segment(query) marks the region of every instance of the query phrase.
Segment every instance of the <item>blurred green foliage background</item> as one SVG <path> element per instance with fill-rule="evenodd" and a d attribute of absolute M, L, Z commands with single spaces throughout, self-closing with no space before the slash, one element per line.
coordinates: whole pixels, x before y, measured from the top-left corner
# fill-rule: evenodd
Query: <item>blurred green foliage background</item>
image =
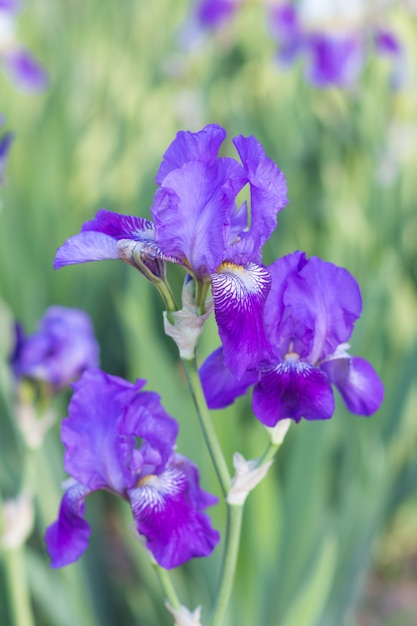
<path fill-rule="evenodd" d="M 31 333 L 47 307 L 55 303 L 85 309 L 92 317 L 101 346 L 101 368 L 129 379 L 146 378 L 181 425 L 179 450 L 200 464 L 204 488 L 219 492 L 193 409 L 175 348 L 162 333 L 162 303 L 138 272 L 120 262 L 95 263 L 52 271 L 55 250 L 100 208 L 147 217 L 155 188 L 154 179 L 162 154 L 179 129 L 197 130 L 212 121 L 228 130 L 227 152 L 232 154 L 231 136 L 254 134 L 286 175 L 290 202 L 264 252 L 265 264 L 298 248 L 348 268 L 361 285 L 364 309 L 353 336 L 351 352 L 371 361 L 385 383 L 386 395 L 382 409 L 370 418 L 351 416 L 339 401 L 335 416 L 327 423 L 301 423 L 292 427 L 271 473 L 248 500 L 236 584 L 228 618 L 230 626 L 315 626 L 416 625 L 417 603 L 381 608 L 387 587 L 400 590 L 405 578 L 417 591 L 417 567 L 409 573 L 410 557 L 417 554 L 417 182 L 416 17 L 393 12 L 389 17 L 403 40 L 407 55 L 405 82 L 397 92 L 389 89 L 389 62 L 371 57 L 355 90 L 318 90 L 305 83 L 300 66 L 283 73 L 274 62 L 275 46 L 268 34 L 264 9 L 248 5 L 226 30 L 188 46 L 183 25 L 191 6 L 185 1 L 31 0 L 19 20 L 19 36 L 49 70 L 51 86 L 42 94 L 30 95 L 19 92 L 0 74 L 0 109 L 16 136 L 7 166 L 7 184 L 0 189 L 0 486 L 4 499 L 16 495 L 22 480 L 24 450 L 14 426 L 12 387 L 6 359 L 12 343 L 11 318 L 18 318 Z M 79 563 L 62 570 L 51 570 L 42 539 L 45 527 L 57 517 L 63 472 L 58 420 L 30 465 L 37 496 L 35 527 L 28 541 L 24 564 L 38 626 L 154 626 L 172 623 L 146 555 L 130 530 L 130 510 L 109 497 L 94 495 L 88 503 L 87 516 L 93 528 L 90 547 Z M 213 417 L 228 460 L 237 449 L 248 457 L 258 456 L 267 443 L 266 433 L 250 412 L 250 398 L 244 398 Z M 185 605 L 209 607 L 221 556 L 220 546 L 209 560 L 190 563 L 172 575 Z M 201 343 L 200 360 L 219 344 L 213 320 L 206 327 Z M 3 566 L 0 570 L 0 624 L 11 624 Z M 369 610 L 369 571 L 378 571 L 376 612 Z M 213 525 L 222 530 L 225 512 L 221 505 L 212 510 Z M 65 417 L 69 393 L 55 407 L 60 417 Z M 182 275 L 173 267 L 172 277 L 179 290 Z"/>

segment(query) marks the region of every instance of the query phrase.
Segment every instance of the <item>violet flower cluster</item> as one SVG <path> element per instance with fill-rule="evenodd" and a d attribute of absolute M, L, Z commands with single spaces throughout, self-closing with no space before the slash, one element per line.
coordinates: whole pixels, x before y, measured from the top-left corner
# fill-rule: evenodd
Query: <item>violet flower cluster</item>
<path fill-rule="evenodd" d="M 84 517 L 86 496 L 96 491 L 105 490 L 129 502 L 137 531 L 146 541 L 146 545 L 159 565 L 167 569 L 177 567 L 191 558 L 208 556 L 219 542 L 219 533 L 213 529 L 204 509 L 216 503 L 216 497 L 202 490 L 199 485 L 199 472 L 194 464 L 174 451 L 178 428 L 177 422 L 162 407 L 158 394 L 142 390 L 146 381 L 138 379 L 134 384 L 96 369 L 89 369 L 74 386 L 74 393 L 69 406 L 69 416 L 62 422 L 62 440 L 65 447 L 64 467 L 71 478 L 67 483 L 67 489 L 62 499 L 58 519 L 48 528 L 45 536 L 47 548 L 52 560 L 52 567 L 61 567 L 76 561 L 88 547 L 90 528 Z M 137 438 L 141 439 L 141 445 L 137 448 Z"/>
<path fill-rule="evenodd" d="M 158 186 L 151 209 L 153 221 L 100 210 L 94 220 L 85 223 L 80 233 L 68 239 L 56 253 L 55 268 L 71 264 L 97 260 L 121 258 L 140 269 L 152 282 L 165 280 L 164 262 L 168 261 L 182 266 L 197 284 L 197 303 L 204 311 L 204 295 L 211 284 L 216 321 L 223 346 L 226 365 L 238 376 L 257 363 L 268 347 L 263 322 L 263 309 L 271 281 L 270 271 L 261 264 L 262 247 L 276 227 L 278 213 L 287 203 L 285 177 L 274 162 L 267 157 L 260 143 L 253 137 L 236 136 L 233 141 L 241 161 L 217 155 L 226 134 L 224 129 L 212 123 L 196 133 L 180 131 L 165 153 L 155 179 Z M 237 196 L 246 185 L 249 189 L 250 203 L 236 204 Z"/>
<path fill-rule="evenodd" d="M 362 308 L 359 286 L 347 270 L 298 251 L 276 261 L 267 268 L 262 263 L 262 248 L 277 225 L 277 214 L 287 203 L 285 177 L 254 137 L 237 136 L 233 141 L 240 160 L 217 155 L 227 133 L 218 125 L 210 124 L 197 133 L 180 131 L 165 153 L 156 176 L 157 188 L 151 209 L 152 220 L 100 210 L 92 221 L 85 222 L 80 233 L 69 238 L 56 252 L 55 267 L 98 260 L 122 259 L 137 269 L 160 290 L 172 319 L 182 313 L 186 336 L 194 331 L 186 325 L 193 315 L 204 321 L 210 311 L 210 287 L 221 345 L 205 362 L 199 372 L 209 408 L 225 407 L 254 385 L 253 408 L 256 417 L 268 427 L 283 419 L 329 419 L 334 411 L 333 383 L 352 412 L 369 415 L 377 410 L 383 399 L 383 386 L 372 366 L 363 358 L 349 356 L 347 344 Z M 174 451 L 178 427 L 174 419 L 165 412 L 156 393 L 143 391 L 143 379 L 133 384 L 95 369 L 88 369 L 74 386 L 75 391 L 62 430 L 66 470 L 71 477 L 56 522 L 47 530 L 46 541 L 54 568 L 76 561 L 87 547 L 90 529 L 84 517 L 86 495 L 103 488 L 130 503 L 136 528 L 159 565 L 169 570 L 194 557 L 209 556 L 220 538 L 204 512 L 216 499 L 200 489 L 197 467 Z M 183 311 L 177 311 L 166 273 L 166 262 L 184 267 Z M 239 195 L 246 186 L 250 202 L 239 203 Z"/>
<path fill-rule="evenodd" d="M 16 35 L 17 18 L 20 11 L 20 0 L 0 0 L 0 64 L 15 85 L 27 91 L 38 91 L 44 89 L 47 85 L 49 79 L 45 70 L 34 57 L 34 56 L 21 45 Z"/>
<path fill-rule="evenodd" d="M 271 30 L 279 45 L 278 60 L 282 66 L 291 65 L 301 57 L 305 60 L 305 71 L 307 80 L 314 85 L 321 88 L 332 86 L 347 88 L 353 86 L 357 81 L 371 53 L 388 57 L 392 63 L 391 83 L 394 87 L 400 80 L 402 61 L 402 47 L 398 38 L 390 29 L 380 26 L 379 22 L 365 16 L 356 23 L 351 24 L 347 18 L 328 18 L 325 23 L 310 24 L 303 16 L 302 8 L 290 3 L 273 5 L 269 12 L 269 22 Z"/>
<path fill-rule="evenodd" d="M 362 415 L 370 415 L 378 409 L 383 399 L 383 385 L 371 364 L 361 357 L 351 357 L 347 352 L 355 321 L 360 317 L 362 305 L 359 285 L 347 270 L 315 257 L 307 260 L 304 253 L 298 251 L 276 261 L 269 267 L 272 277 L 272 283 L 265 307 L 264 319 L 270 348 L 269 357 L 260 360 L 255 368 L 249 368 L 239 380 L 225 367 L 222 348 L 211 354 L 199 370 L 209 407 L 217 409 L 229 405 L 239 396 L 245 393 L 250 386 L 254 386 L 252 403 L 254 414 L 265 426 L 274 427 L 279 420 L 290 418 L 297 422 L 303 417 L 308 420 L 327 419 L 333 415 L 335 409 L 332 383 L 338 390 L 350 412 Z"/>
<path fill-rule="evenodd" d="M 394 88 L 401 82 L 403 63 L 403 52 L 401 42 L 391 29 L 380 23 L 383 19 L 382 10 L 367 13 L 366 7 L 359 13 L 347 4 L 340 15 L 332 3 L 323 6 L 313 0 L 296 3 L 276 1 L 268 6 L 267 17 L 269 32 L 278 44 L 277 60 L 282 67 L 290 67 L 302 57 L 306 65 L 305 73 L 307 81 L 319 88 L 335 86 L 347 89 L 356 83 L 370 55 L 375 54 L 390 59 L 392 67 L 390 82 Z M 201 29 L 213 31 L 223 27 L 229 23 L 245 3 L 240 0 L 199 0 L 194 7 L 195 20 Z M 310 19 L 313 12 L 319 12 L 319 19 Z M 353 20 L 351 13 L 356 13 Z"/>
<path fill-rule="evenodd" d="M 37 331 L 31 335 L 25 336 L 21 323 L 16 324 L 16 339 L 13 353 L 11 357 L 11 364 L 16 380 L 27 379 L 48 385 L 52 392 L 56 392 L 77 379 L 86 369 L 98 366 L 99 348 L 91 321 L 87 314 L 81 310 L 54 305 L 50 307 L 39 322 Z"/>

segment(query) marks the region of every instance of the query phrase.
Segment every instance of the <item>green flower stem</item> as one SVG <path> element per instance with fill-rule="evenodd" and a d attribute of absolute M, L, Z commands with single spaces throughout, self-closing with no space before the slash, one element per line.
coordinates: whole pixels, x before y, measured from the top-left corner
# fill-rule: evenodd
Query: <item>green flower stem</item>
<path fill-rule="evenodd" d="M 3 555 L 4 564 L 9 591 L 11 625 L 15 626 L 35 626 L 30 601 L 24 564 L 23 546 L 13 548 L 5 549 Z"/>
<path fill-rule="evenodd" d="M 207 445 L 220 483 L 224 496 L 227 496 L 231 484 L 231 480 L 228 468 L 220 445 L 207 406 L 199 375 L 195 357 L 192 359 L 183 359 L 185 369 L 188 383 Z"/>
<path fill-rule="evenodd" d="M 181 606 L 171 580 L 167 571 L 155 563 L 154 568 L 164 595 L 169 604 L 171 608 L 175 610 L 179 610 Z"/>
<path fill-rule="evenodd" d="M 283 444 L 275 444 L 271 442 L 270 442 L 262 455 L 259 459 L 257 465 L 258 467 L 266 463 L 272 459 L 273 459 L 275 455 L 281 446 Z"/>
<path fill-rule="evenodd" d="M 228 513 L 225 543 L 225 550 L 223 559 L 222 574 L 220 582 L 218 587 L 214 609 L 210 622 L 210 626 L 220 626 L 224 617 L 230 597 L 232 592 L 240 542 L 241 527 L 243 512 L 243 505 L 228 505 Z"/>

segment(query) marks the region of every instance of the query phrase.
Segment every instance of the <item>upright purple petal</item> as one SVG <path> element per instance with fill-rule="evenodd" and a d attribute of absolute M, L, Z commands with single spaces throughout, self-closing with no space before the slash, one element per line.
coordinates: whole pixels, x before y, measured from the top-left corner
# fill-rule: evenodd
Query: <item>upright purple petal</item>
<path fill-rule="evenodd" d="M 282 337 L 280 332 L 284 309 L 284 293 L 291 276 L 298 273 L 307 262 L 305 252 L 297 251 L 278 259 L 268 267 L 272 277 L 271 288 L 265 306 L 265 323 L 271 343 L 279 346 Z"/>
<path fill-rule="evenodd" d="M 156 176 L 155 181 L 158 185 L 162 184 L 165 177 L 173 170 L 180 168 L 186 163 L 192 161 L 200 161 L 208 165 L 213 165 L 217 157 L 219 149 L 226 136 L 226 131 L 218 125 L 214 124 L 209 124 L 200 131 L 196 133 L 188 131 L 181 131 L 177 133 L 176 137 L 166 151 L 164 155 Z"/>
<path fill-rule="evenodd" d="M 188 483 L 187 476 L 180 468 L 174 465 L 168 467 L 162 474 L 149 476 L 143 479 L 136 488 L 130 490 L 129 495 L 133 514 L 138 532 L 146 537 L 146 544 L 159 565 L 167 569 L 175 568 L 192 558 L 209 556 L 220 539 L 218 532 L 213 529 L 208 516 L 197 507 Z"/>
<path fill-rule="evenodd" d="M 262 146 L 256 138 L 252 136 L 248 137 L 238 136 L 233 141 L 241 159 L 250 186 L 251 208 L 250 226 L 248 236 L 253 240 L 253 257 L 238 261 L 243 262 L 253 261 L 277 225 L 277 213 L 284 208 L 287 203 L 287 189 L 284 175 L 274 162 L 266 155 Z"/>
<path fill-rule="evenodd" d="M 225 262 L 216 273 L 211 274 L 214 307 L 215 315 L 223 348 L 225 366 L 239 379 L 247 369 L 253 369 L 268 355 L 270 350 L 264 327 L 263 316 L 265 301 L 269 291 L 271 282 L 270 273 L 266 268 L 250 263 L 243 267 Z"/>
<path fill-rule="evenodd" d="M 85 506 L 85 498 L 90 492 L 84 487 L 78 483 L 74 483 L 68 489 L 64 495 L 61 502 L 58 518 L 54 523 L 47 528 L 45 536 L 46 546 L 51 559 L 51 566 L 54 568 L 62 567 L 74 562 L 82 555 L 88 546 L 90 531 L 90 527 L 84 518 Z"/>
<path fill-rule="evenodd" d="M 146 382 L 140 379 L 134 384 L 96 369 L 86 371 L 79 381 L 73 385 L 74 393 L 69 405 L 69 416 L 63 420 L 61 434 L 63 443 L 66 448 L 64 462 L 66 472 L 90 490 L 109 489 L 121 494 L 133 486 L 134 478 L 130 469 L 131 458 L 136 445 L 135 436 L 120 433 L 119 428 L 121 417 L 125 409 Z"/>
<path fill-rule="evenodd" d="M 262 371 L 259 383 L 254 387 L 253 400 L 253 410 L 257 418 L 264 424 L 270 427 L 275 426 L 279 420 L 290 418 L 298 422 L 303 417 L 308 420 L 327 419 L 331 417 L 334 411 L 334 399 L 332 389 L 328 378 L 324 372 L 300 360 L 280 362 L 277 366 Z"/>
<path fill-rule="evenodd" d="M 142 439 L 141 453 L 146 456 L 145 446 L 150 446 L 157 455 L 152 457 L 152 467 L 149 471 L 159 473 L 166 465 L 172 454 L 179 428 L 177 421 L 167 413 L 161 404 L 160 397 L 156 392 L 143 391 L 127 402 L 127 408 L 121 418 L 119 425 L 119 433 L 127 435 L 133 435 Z M 143 467 L 142 471 L 147 472 L 149 468 Z"/>
<path fill-rule="evenodd" d="M 384 392 L 384 388 L 381 380 L 370 363 L 364 359 L 359 357 L 355 357 L 337 358 L 324 362 L 321 367 L 328 375 L 332 383 L 334 383 L 342 396 L 348 409 L 352 412 L 356 414 L 368 416 L 378 410 L 383 400 Z"/>
<path fill-rule="evenodd" d="M 15 84 L 25 90 L 30 91 L 39 91 L 45 89 L 48 83 L 48 76 L 46 71 L 30 53 L 22 48 L 19 48 L 8 51 L 3 56 L 3 62 L 7 73 Z"/>
<path fill-rule="evenodd" d="M 246 371 L 238 381 L 224 364 L 223 349 L 224 348 L 220 347 L 208 356 L 200 368 L 199 373 L 207 404 L 210 409 L 218 409 L 223 408 L 233 403 L 237 397 L 245 394 L 249 387 L 258 381 L 259 375 L 257 370 Z"/>
<path fill-rule="evenodd" d="M 218 158 L 213 166 L 200 161 L 187 162 L 181 167 L 170 172 L 163 180 L 163 185 L 156 193 L 151 211 L 155 222 L 155 240 L 166 255 L 177 258 L 179 262 L 189 266 L 199 278 L 204 278 L 222 262 L 230 221 L 230 215 L 236 195 L 244 183 L 242 168 L 235 160 L 227 158 Z"/>
<path fill-rule="evenodd" d="M 336 348 L 350 338 L 355 320 L 360 316 L 362 305 L 359 286 L 351 274 L 345 269 L 315 257 L 311 257 L 298 273 L 293 273 L 288 279 L 283 298 L 285 306 L 291 309 L 293 317 L 306 327 L 314 330 L 314 340 L 308 359 L 310 363 L 314 364 L 320 359 L 335 352 Z"/>

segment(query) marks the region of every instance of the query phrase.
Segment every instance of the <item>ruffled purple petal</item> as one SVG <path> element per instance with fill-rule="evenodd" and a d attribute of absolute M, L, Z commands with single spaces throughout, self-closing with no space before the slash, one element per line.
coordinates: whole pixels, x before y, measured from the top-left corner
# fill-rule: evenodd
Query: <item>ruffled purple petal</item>
<path fill-rule="evenodd" d="M 156 176 L 155 181 L 158 185 L 162 184 L 164 179 L 171 171 L 179 168 L 186 163 L 192 161 L 200 161 L 208 165 L 213 165 L 216 159 L 220 147 L 226 136 L 226 131 L 221 127 L 215 124 L 209 124 L 200 131 L 196 133 L 188 131 L 181 131 L 177 133 L 176 137 L 166 151 L 164 155 Z"/>
<path fill-rule="evenodd" d="M 281 325 L 285 306 L 283 297 L 287 284 L 288 279 L 293 275 L 298 273 L 307 262 L 305 252 L 297 251 L 278 259 L 268 267 L 272 278 L 271 288 L 265 304 L 265 323 L 271 343 L 275 345 L 279 345 L 281 341 Z"/>
<path fill-rule="evenodd" d="M 345 358 L 332 359 L 322 364 L 321 368 L 325 371 L 332 383 L 334 383 L 344 400 L 348 409 L 352 412 L 356 414 L 368 416 L 378 410 L 383 400 L 384 394 L 384 389 L 383 384 L 379 377 L 370 363 L 364 359 L 359 357 Z"/>
<path fill-rule="evenodd" d="M 308 420 L 329 419 L 334 411 L 334 399 L 332 389 L 328 378 L 324 372 L 302 361 L 296 361 L 284 361 L 275 366 L 262 371 L 259 383 L 254 387 L 253 400 L 253 411 L 257 418 L 264 424 L 270 427 L 275 426 L 279 420 L 290 418 L 298 422 L 303 417 Z"/>
<path fill-rule="evenodd" d="M 295 272 L 288 277 L 283 296 L 284 305 L 291 311 L 292 317 L 305 327 L 314 331 L 314 340 L 307 360 L 314 365 L 320 359 L 334 353 L 338 346 L 349 339 L 353 330 L 354 322 L 360 315 L 362 306 L 360 290 L 356 281 L 347 270 L 315 257 L 311 257 L 298 272 Z M 270 271 L 274 277 L 274 270 L 271 265 Z"/>
<path fill-rule="evenodd" d="M 341 87 L 348 87 L 355 83 L 364 64 L 364 48 L 360 37 L 355 33 L 343 33 L 339 34 L 329 33 L 315 33 L 308 37 L 307 46 L 308 61 L 307 78 L 312 84 L 324 88 L 333 85 Z"/>
<path fill-rule="evenodd" d="M 223 262 L 230 220 L 230 216 L 236 195 L 245 182 L 242 168 L 237 161 L 227 158 L 218 158 L 212 166 L 196 160 L 185 164 L 167 174 L 163 181 L 163 185 L 156 193 L 151 211 L 155 222 L 155 240 L 166 255 L 177 258 L 179 262 L 189 267 L 201 279 Z"/>
<path fill-rule="evenodd" d="M 45 536 L 46 547 L 51 559 L 51 566 L 54 568 L 62 567 L 74 562 L 83 554 L 88 545 L 90 533 L 90 527 L 84 518 L 85 504 L 85 498 L 91 492 L 78 483 L 74 483 L 66 492 L 63 497 L 61 503 L 58 518 L 54 523 L 47 528 Z"/>
<path fill-rule="evenodd" d="M 97 261 L 120 258 L 117 244 L 117 240 L 106 234 L 87 230 L 71 237 L 57 250 L 54 262 L 54 269 L 58 269 L 65 266 L 93 261 Z"/>
<path fill-rule="evenodd" d="M 96 490 L 101 488 L 110 489 L 122 495 L 134 484 L 135 477 L 129 467 L 136 444 L 134 435 L 126 435 L 119 432 L 119 425 L 125 409 L 135 397 L 146 381 L 139 380 L 134 384 L 96 369 L 92 369 L 85 372 L 78 382 L 73 385 L 74 393 L 69 405 L 69 415 L 62 423 L 61 437 L 65 448 L 64 464 L 66 472 L 90 490 Z"/>
<path fill-rule="evenodd" d="M 21 48 L 13 50 L 3 55 L 3 61 L 6 71 L 14 83 L 25 90 L 30 91 L 39 91 L 45 89 L 48 83 L 48 76 L 45 70 L 29 52 Z"/>
<path fill-rule="evenodd" d="M 224 364 L 223 349 L 221 346 L 211 354 L 204 362 L 200 368 L 199 373 L 207 403 L 210 409 L 220 409 L 232 404 L 237 397 L 244 395 L 249 387 L 257 382 L 259 377 L 257 370 L 245 371 L 238 381 Z"/>
<path fill-rule="evenodd" d="M 143 391 L 131 399 L 119 423 L 119 433 L 127 435 L 133 435 L 142 439 L 140 451 L 146 465 L 140 470 L 145 473 L 159 473 L 166 465 L 172 454 L 179 428 L 176 420 L 169 415 L 162 406 L 159 394 L 148 391 Z M 147 467 L 149 463 L 153 467 Z"/>
<path fill-rule="evenodd" d="M 250 186 L 251 208 L 251 215 L 249 232 L 245 235 L 252 239 L 253 247 L 252 257 L 241 260 L 231 259 L 242 263 L 255 260 L 263 245 L 267 241 L 277 224 L 277 213 L 284 208 L 287 203 L 287 189 L 284 175 L 274 162 L 266 155 L 262 146 L 256 138 L 252 136 L 248 137 L 238 136 L 233 141 L 241 159 Z M 246 234 L 242 233 L 242 237 Z"/>
<path fill-rule="evenodd" d="M 143 479 L 137 487 L 128 491 L 133 514 L 138 532 L 146 538 L 146 544 L 159 565 L 167 569 L 175 568 L 192 558 L 209 556 L 220 539 L 219 533 L 211 527 L 210 518 L 198 508 L 186 475 L 179 467 L 170 466 L 162 474 L 149 476 Z"/>
<path fill-rule="evenodd" d="M 111 237 L 116 240 L 125 239 L 132 239 L 138 241 L 153 241 L 154 237 L 154 228 L 153 223 L 149 220 L 135 216 L 131 216 L 109 211 L 101 208 L 96 214 L 93 220 L 88 221 L 82 225 L 82 232 L 87 231 L 93 231 L 103 233 Z"/>
<path fill-rule="evenodd" d="M 269 342 L 266 336 L 263 319 L 264 304 L 270 288 L 271 278 L 269 271 L 263 267 L 250 263 L 243 267 L 229 263 L 223 263 L 218 272 L 211 274 L 214 308 L 215 315 L 223 348 L 225 365 L 239 380 L 247 369 L 254 369 L 270 352 Z"/>

